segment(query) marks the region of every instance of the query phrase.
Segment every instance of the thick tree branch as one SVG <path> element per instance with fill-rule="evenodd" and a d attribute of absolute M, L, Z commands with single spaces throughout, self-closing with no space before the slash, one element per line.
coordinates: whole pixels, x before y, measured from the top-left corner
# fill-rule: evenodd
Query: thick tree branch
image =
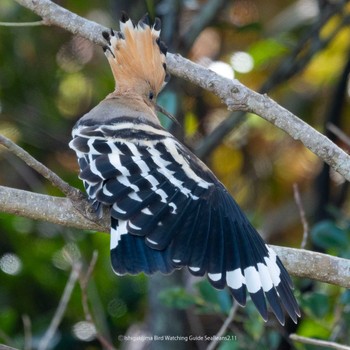
<path fill-rule="evenodd" d="M 66 198 L 54 197 L 6 187 L 0 185 L 0 212 L 5 212 L 38 220 L 46 221 L 57 224 L 75 228 L 105 232 L 109 232 L 109 223 L 107 218 L 99 225 L 81 215 L 79 211 L 73 207 L 70 200 Z M 295 276 L 312 279 L 341 286 L 346 288 L 350 288 L 350 260 L 340 258 L 301 249 L 296 249 L 276 246 L 272 246 L 283 262 L 289 273 Z"/>
<path fill-rule="evenodd" d="M 308 148 L 334 169 L 350 181 L 350 158 L 346 153 L 327 138 L 297 117 L 279 105 L 267 96 L 259 94 L 249 89 L 235 80 L 230 80 L 219 76 L 215 73 L 184 58 L 177 54 L 168 53 L 167 58 L 167 66 L 170 73 L 187 80 L 217 95 L 227 105 L 229 110 L 239 110 L 252 112 L 260 116 L 286 132 L 293 138 L 300 141 Z M 48 0 L 15 0 L 20 4 L 38 14 L 49 25 L 56 25 L 90 40 L 95 43 L 100 45 L 104 45 L 101 33 L 106 28 L 94 22 L 85 19 L 67 10 Z"/>
<path fill-rule="evenodd" d="M 307 278 L 322 282 L 338 285 L 346 288 L 350 288 L 350 260 L 312 251 L 301 249 L 281 247 L 270 245 L 281 259 L 284 265 L 291 275 L 299 277 Z"/>
<path fill-rule="evenodd" d="M 99 223 L 89 220 L 79 212 L 68 198 L 56 197 L 15 189 L 3 186 L 0 186 L 0 212 L 2 212 L 27 217 L 36 220 L 40 220 L 50 222 L 56 224 L 82 229 L 109 232 L 109 222 L 107 221 Z"/>

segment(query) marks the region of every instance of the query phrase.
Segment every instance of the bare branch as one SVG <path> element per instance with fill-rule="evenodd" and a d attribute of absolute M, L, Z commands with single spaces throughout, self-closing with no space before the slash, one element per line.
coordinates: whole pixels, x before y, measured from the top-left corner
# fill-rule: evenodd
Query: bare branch
<path fill-rule="evenodd" d="M 110 343 L 106 337 L 101 334 L 98 328 L 90 310 L 88 299 L 87 287 L 97 261 L 98 253 L 95 249 L 87 271 L 85 275 L 80 274 L 79 282 L 81 290 L 82 296 L 82 304 L 86 321 L 90 323 L 94 326 L 95 330 L 95 335 L 103 347 L 108 350 L 115 350 L 114 346 Z"/>
<path fill-rule="evenodd" d="M 283 247 L 270 245 L 281 259 L 284 265 L 291 275 L 307 278 L 340 286 L 347 288 L 350 288 L 350 260 L 312 251 L 301 249 Z"/>
<path fill-rule="evenodd" d="M 6 345 L 0 344 L 0 350 L 19 350 L 19 349 L 12 347 Z"/>
<path fill-rule="evenodd" d="M 30 317 L 28 315 L 24 314 L 23 316 L 22 314 L 22 320 L 24 328 L 24 350 L 31 350 L 32 348 L 32 329 Z"/>
<path fill-rule="evenodd" d="M 40 220 L 50 222 L 56 224 L 83 229 L 99 231 L 105 232 L 109 232 L 109 223 L 108 219 L 97 221 L 87 219 L 87 217 L 82 215 L 80 211 L 75 208 L 70 200 L 66 198 L 50 196 L 22 190 L 15 189 L 3 186 L 0 186 L 0 212 L 4 212 L 29 218 L 36 220 Z"/>
<path fill-rule="evenodd" d="M 236 80 L 232 80 L 221 77 L 215 73 L 188 60 L 178 55 L 170 55 L 167 58 L 167 63 L 172 73 L 192 82 L 201 87 L 212 92 L 221 98 L 230 110 L 239 110 L 253 112 L 286 132 L 295 140 L 300 140 L 305 146 L 348 180 L 350 182 L 350 158 L 344 151 L 323 135 L 306 123 L 278 104 L 266 95 L 259 94 L 247 88 Z"/>
<path fill-rule="evenodd" d="M 0 26 L 9 27 L 24 27 L 39 26 L 46 25 L 46 22 L 44 21 L 36 21 L 34 22 L 0 22 Z"/>
<path fill-rule="evenodd" d="M 72 270 L 65 288 L 58 306 L 54 316 L 51 321 L 50 325 L 45 334 L 41 340 L 38 346 L 38 350 L 43 350 L 47 349 L 52 338 L 56 332 L 64 314 L 71 296 L 73 289 L 78 278 L 81 270 L 81 263 L 77 262 L 72 265 Z"/>
<path fill-rule="evenodd" d="M 300 336 L 295 334 L 292 334 L 288 337 L 292 340 L 306 344 L 316 345 L 318 347 L 322 347 L 334 349 L 339 350 L 350 350 L 350 347 L 340 344 L 334 342 L 321 340 L 317 339 Z"/>
<path fill-rule="evenodd" d="M 82 195 L 78 190 L 72 187 L 64 181 L 56 174 L 34 158 L 27 152 L 24 149 L 17 145 L 9 139 L 2 135 L 0 135 L 0 143 L 4 146 L 11 152 L 22 160 L 30 167 L 36 171 L 41 175 L 50 181 L 53 185 L 61 190 L 67 197 L 80 200 Z"/>
<path fill-rule="evenodd" d="M 332 123 L 327 123 L 326 128 L 335 135 L 343 142 L 348 146 L 350 147 L 350 137 L 346 134 L 340 129 L 335 125 Z"/>
<path fill-rule="evenodd" d="M 234 302 L 231 308 L 228 316 L 218 332 L 214 337 L 214 338 L 210 343 L 207 348 L 207 350 L 214 350 L 216 346 L 220 341 L 220 339 L 225 333 L 228 327 L 229 327 L 235 316 L 238 308 L 238 303 L 236 302 Z"/>
<path fill-rule="evenodd" d="M 54 25 L 65 29 L 70 32 L 81 36 L 99 45 L 105 45 L 102 35 L 102 30 L 108 30 L 108 28 L 102 26 L 92 21 L 90 21 L 67 10 L 49 0 L 14 0 L 19 4 L 31 10 L 42 18 L 47 25 Z"/>
<path fill-rule="evenodd" d="M 234 129 L 246 119 L 246 113 L 242 112 L 232 112 L 229 116 L 222 121 L 210 134 L 201 140 L 195 148 L 194 152 L 198 157 L 202 159 L 208 156 L 218 145 L 222 143 L 222 141 L 228 134 L 228 133 Z"/>
<path fill-rule="evenodd" d="M 346 153 L 327 138 L 290 112 L 279 105 L 267 96 L 259 94 L 249 89 L 240 83 L 237 79 L 231 80 L 221 77 L 215 73 L 176 54 L 167 54 L 167 66 L 170 73 L 189 81 L 217 95 L 227 105 L 229 110 L 237 110 L 248 111 L 256 114 L 283 130 L 293 138 L 301 141 L 304 145 L 348 180 L 350 182 L 350 158 Z M 16 0 L 18 3 L 31 10 L 43 18 L 46 22 L 63 28 L 75 34 L 77 34 L 99 45 L 104 45 L 103 39 L 101 33 L 106 28 L 83 18 L 67 10 L 48 0 Z"/>
<path fill-rule="evenodd" d="M 298 207 L 302 224 L 303 228 L 303 238 L 301 243 L 301 247 L 303 250 L 306 246 L 308 238 L 309 232 L 309 226 L 307 221 L 305 212 L 301 199 L 300 193 L 298 187 L 297 183 L 293 184 L 293 188 L 295 201 Z"/>
<path fill-rule="evenodd" d="M 210 22 L 214 19 L 217 14 L 224 6 L 226 2 L 225 0 L 210 0 L 205 3 L 201 8 L 200 12 L 195 16 L 192 22 L 186 32 L 183 36 L 183 40 L 186 48 L 189 49 L 193 44 L 196 39 L 203 29 L 205 27 L 210 24 Z"/>
<path fill-rule="evenodd" d="M 263 85 L 261 89 L 262 92 L 266 92 L 278 84 L 286 81 L 293 76 L 301 72 L 315 55 L 329 44 L 332 39 L 347 22 L 343 20 L 325 39 L 320 33 L 323 27 L 329 20 L 333 16 L 338 14 L 344 18 L 344 7 L 347 1 L 343 0 L 336 3 L 328 4 L 330 6 L 325 6 L 320 12 L 318 20 L 313 23 L 299 40 L 297 44 L 286 58 L 282 60 L 278 67 L 272 73 L 267 81 Z M 273 31 L 277 28 L 269 28 Z"/>
<path fill-rule="evenodd" d="M 4 341 L 8 344 L 13 344 L 15 343 L 1 328 L 0 331 L 0 339 Z M 11 347 L 1 344 L 0 345 L 0 350 L 5 349 L 3 350 L 15 349 Z"/>

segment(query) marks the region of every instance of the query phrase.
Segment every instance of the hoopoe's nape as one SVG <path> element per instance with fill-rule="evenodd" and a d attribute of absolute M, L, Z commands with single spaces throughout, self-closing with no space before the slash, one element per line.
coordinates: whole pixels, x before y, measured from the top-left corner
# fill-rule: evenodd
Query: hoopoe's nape
<path fill-rule="evenodd" d="M 155 99 L 158 94 L 161 90 L 168 78 L 165 60 L 167 49 L 165 45 L 160 39 L 160 33 L 161 23 L 159 18 L 156 18 L 154 24 L 150 25 L 149 18 L 147 13 L 135 26 L 126 13 L 123 13 L 120 20 L 120 31 L 115 31 L 112 29 L 108 32 L 102 32 L 107 44 L 104 48 L 105 55 L 108 59 L 110 65 L 115 79 L 115 93 L 119 95 L 126 94 L 136 94 L 151 100 Z"/>

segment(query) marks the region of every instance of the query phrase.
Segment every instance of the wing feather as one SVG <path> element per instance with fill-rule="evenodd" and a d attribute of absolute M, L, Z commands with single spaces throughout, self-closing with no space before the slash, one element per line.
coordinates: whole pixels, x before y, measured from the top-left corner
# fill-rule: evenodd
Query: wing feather
<path fill-rule="evenodd" d="M 206 167 L 189 151 L 165 131 L 150 125 L 144 126 L 140 125 L 132 132 L 125 128 L 131 123 L 122 122 L 94 130 L 90 125 L 85 132 L 83 127 L 76 131 L 71 147 L 77 152 L 81 169 L 80 175 L 90 197 L 94 201 L 110 207 L 112 220 L 111 235 L 111 258 L 114 271 L 119 274 L 144 272 L 150 274 L 159 271 L 167 274 L 176 268 L 187 266 L 192 275 L 201 276 L 207 274 L 210 284 L 219 289 L 228 286 L 233 296 L 241 305 L 245 305 L 247 291 L 264 320 L 268 317 L 267 300 L 273 312 L 281 323 L 285 321 L 282 305 L 295 323 L 300 313 L 298 306 L 291 290 L 293 286 L 289 275 L 276 255 L 263 241 L 239 207 L 224 187 Z"/>

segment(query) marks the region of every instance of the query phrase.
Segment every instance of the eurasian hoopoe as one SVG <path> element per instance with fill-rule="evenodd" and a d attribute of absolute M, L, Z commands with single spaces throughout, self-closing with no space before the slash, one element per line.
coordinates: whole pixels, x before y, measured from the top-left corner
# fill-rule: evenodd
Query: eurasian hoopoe
<path fill-rule="evenodd" d="M 155 111 L 155 101 L 167 78 L 165 58 L 167 48 L 160 40 L 160 19 L 151 26 L 146 16 L 135 26 L 126 14 L 122 14 L 119 32 L 102 33 L 107 43 L 104 49 L 115 79 L 115 91 L 110 94 L 97 106 L 79 120 L 74 127 L 70 146 L 77 154 L 82 179 L 89 198 L 97 211 L 102 205 L 110 208 L 111 222 L 111 238 L 110 243 L 112 267 L 117 275 L 143 273 L 152 274 L 159 271 L 165 274 L 186 266 L 192 275 L 201 276 L 206 274 L 211 284 L 220 290 L 227 286 L 239 305 L 245 305 L 247 291 L 265 321 L 268 317 L 266 298 L 281 325 L 285 322 L 283 307 L 295 323 L 300 312 L 292 291 L 292 282 L 286 270 L 273 250 L 267 246 L 226 189 L 206 166 L 173 136 L 161 126 Z"/>

